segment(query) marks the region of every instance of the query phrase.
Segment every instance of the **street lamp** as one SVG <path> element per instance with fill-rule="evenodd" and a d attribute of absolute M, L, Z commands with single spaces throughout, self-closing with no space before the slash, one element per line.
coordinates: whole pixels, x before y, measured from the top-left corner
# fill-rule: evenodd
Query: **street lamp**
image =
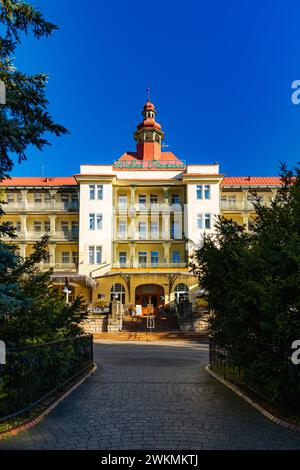
<path fill-rule="evenodd" d="M 66 296 L 66 303 L 69 304 L 69 293 L 70 295 L 72 291 L 69 288 L 68 279 L 66 279 L 64 289 L 63 287 L 63 292 Z"/>

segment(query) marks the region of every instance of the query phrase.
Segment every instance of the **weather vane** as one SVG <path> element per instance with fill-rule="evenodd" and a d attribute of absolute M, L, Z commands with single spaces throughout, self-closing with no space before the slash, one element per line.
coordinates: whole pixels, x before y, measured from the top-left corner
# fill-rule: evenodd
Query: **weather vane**
<path fill-rule="evenodd" d="M 148 86 L 146 90 L 147 92 L 148 102 L 150 102 L 150 89 Z"/>

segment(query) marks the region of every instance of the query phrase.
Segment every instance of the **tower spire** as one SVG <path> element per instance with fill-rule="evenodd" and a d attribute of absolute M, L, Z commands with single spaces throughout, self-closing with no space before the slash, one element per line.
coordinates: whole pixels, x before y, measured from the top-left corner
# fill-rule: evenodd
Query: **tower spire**
<path fill-rule="evenodd" d="M 143 121 L 138 125 L 134 137 L 137 143 L 137 157 L 141 159 L 148 160 L 159 160 L 161 157 L 161 145 L 164 138 L 164 134 L 159 123 L 155 119 L 156 114 L 156 110 L 153 104 L 150 100 L 150 88 L 147 88 L 147 94 L 148 100 L 144 106 L 142 113 L 143 117 Z"/>

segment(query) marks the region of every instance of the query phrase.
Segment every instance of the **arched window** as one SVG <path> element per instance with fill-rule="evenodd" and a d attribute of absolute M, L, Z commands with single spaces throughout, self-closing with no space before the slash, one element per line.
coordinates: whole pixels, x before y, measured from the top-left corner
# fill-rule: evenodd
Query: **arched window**
<path fill-rule="evenodd" d="M 179 301 L 187 298 L 188 300 L 189 296 L 189 289 L 187 285 L 183 283 L 180 283 L 176 285 L 174 293 L 175 298 L 176 302 L 180 302 Z"/>
<path fill-rule="evenodd" d="M 118 283 L 112 286 L 110 293 L 110 299 L 111 301 L 115 299 L 120 300 L 122 304 L 125 304 L 125 289 L 123 285 Z"/>

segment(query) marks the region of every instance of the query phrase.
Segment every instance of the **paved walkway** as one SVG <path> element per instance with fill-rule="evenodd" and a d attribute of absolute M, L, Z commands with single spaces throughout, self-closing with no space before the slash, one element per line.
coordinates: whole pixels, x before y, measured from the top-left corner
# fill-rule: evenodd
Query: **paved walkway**
<path fill-rule="evenodd" d="M 47 418 L 30 430 L 0 442 L 0 449 L 201 449 L 300 449 L 300 434 L 285 429 L 269 421 L 202 370 L 208 359 L 207 345 L 184 343 L 131 343 L 103 342 L 95 344 L 95 359 L 99 365 L 98 371 L 58 406 Z"/>

